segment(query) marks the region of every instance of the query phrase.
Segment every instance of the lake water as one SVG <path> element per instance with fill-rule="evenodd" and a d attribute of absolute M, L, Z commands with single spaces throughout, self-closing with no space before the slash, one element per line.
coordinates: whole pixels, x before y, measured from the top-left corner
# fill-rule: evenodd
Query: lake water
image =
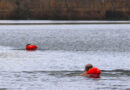
<path fill-rule="evenodd" d="M 79 24 L 73 25 L 69 24 L 65 25 L 61 25 L 0 25 L 0 90 L 130 90 L 130 24 L 102 24 L 98 25 L 92 24 L 83 24 L 85 25 Z M 84 66 L 89 63 L 90 63 L 102 70 L 101 79 L 92 79 L 79 76 L 79 74 L 83 72 Z M 33 52 L 29 52 L 25 50 L 25 46 L 29 43 L 35 44 L 38 46 L 38 50 Z"/>

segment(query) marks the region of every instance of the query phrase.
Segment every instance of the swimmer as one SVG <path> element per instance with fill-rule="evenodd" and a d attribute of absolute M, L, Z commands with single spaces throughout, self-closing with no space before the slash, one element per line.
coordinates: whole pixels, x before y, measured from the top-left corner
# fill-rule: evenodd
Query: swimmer
<path fill-rule="evenodd" d="M 101 71 L 97 68 L 96 67 L 92 67 L 94 66 L 90 64 L 87 64 L 85 67 L 84 73 L 83 73 L 79 75 L 91 78 L 100 78 Z"/>

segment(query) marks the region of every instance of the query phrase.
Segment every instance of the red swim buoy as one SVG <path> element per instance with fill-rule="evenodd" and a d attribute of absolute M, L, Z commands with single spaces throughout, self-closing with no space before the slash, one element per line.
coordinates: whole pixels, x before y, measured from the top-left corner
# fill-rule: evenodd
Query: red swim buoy
<path fill-rule="evenodd" d="M 90 75 L 90 77 L 95 78 L 100 78 L 101 71 L 97 68 L 93 67 L 95 68 L 92 68 L 86 73 Z"/>
<path fill-rule="evenodd" d="M 32 51 L 37 50 L 37 46 L 35 45 L 28 44 L 27 46 L 26 44 L 26 50 L 28 51 Z"/>

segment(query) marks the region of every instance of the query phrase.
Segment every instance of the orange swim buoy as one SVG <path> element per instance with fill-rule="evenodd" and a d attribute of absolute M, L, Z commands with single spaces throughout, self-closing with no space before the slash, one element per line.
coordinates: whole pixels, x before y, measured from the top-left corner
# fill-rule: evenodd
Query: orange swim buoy
<path fill-rule="evenodd" d="M 28 44 L 26 46 L 26 50 L 28 51 L 32 51 L 37 50 L 37 46 L 36 45 Z"/>
<path fill-rule="evenodd" d="M 92 68 L 86 73 L 90 75 L 90 77 L 95 78 L 100 78 L 101 71 L 97 68 L 93 67 L 95 68 Z"/>

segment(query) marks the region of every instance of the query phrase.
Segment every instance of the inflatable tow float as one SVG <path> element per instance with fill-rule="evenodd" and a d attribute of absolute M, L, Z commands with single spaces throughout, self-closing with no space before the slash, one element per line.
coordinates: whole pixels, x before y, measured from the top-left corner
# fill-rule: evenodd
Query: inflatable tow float
<path fill-rule="evenodd" d="M 93 68 L 92 68 L 87 72 L 85 73 L 89 74 L 89 77 L 92 78 L 100 78 L 101 71 L 97 68 L 95 67 Z"/>
<path fill-rule="evenodd" d="M 37 50 L 38 47 L 36 45 L 28 44 L 26 46 L 26 50 L 29 51 L 33 51 Z"/>

